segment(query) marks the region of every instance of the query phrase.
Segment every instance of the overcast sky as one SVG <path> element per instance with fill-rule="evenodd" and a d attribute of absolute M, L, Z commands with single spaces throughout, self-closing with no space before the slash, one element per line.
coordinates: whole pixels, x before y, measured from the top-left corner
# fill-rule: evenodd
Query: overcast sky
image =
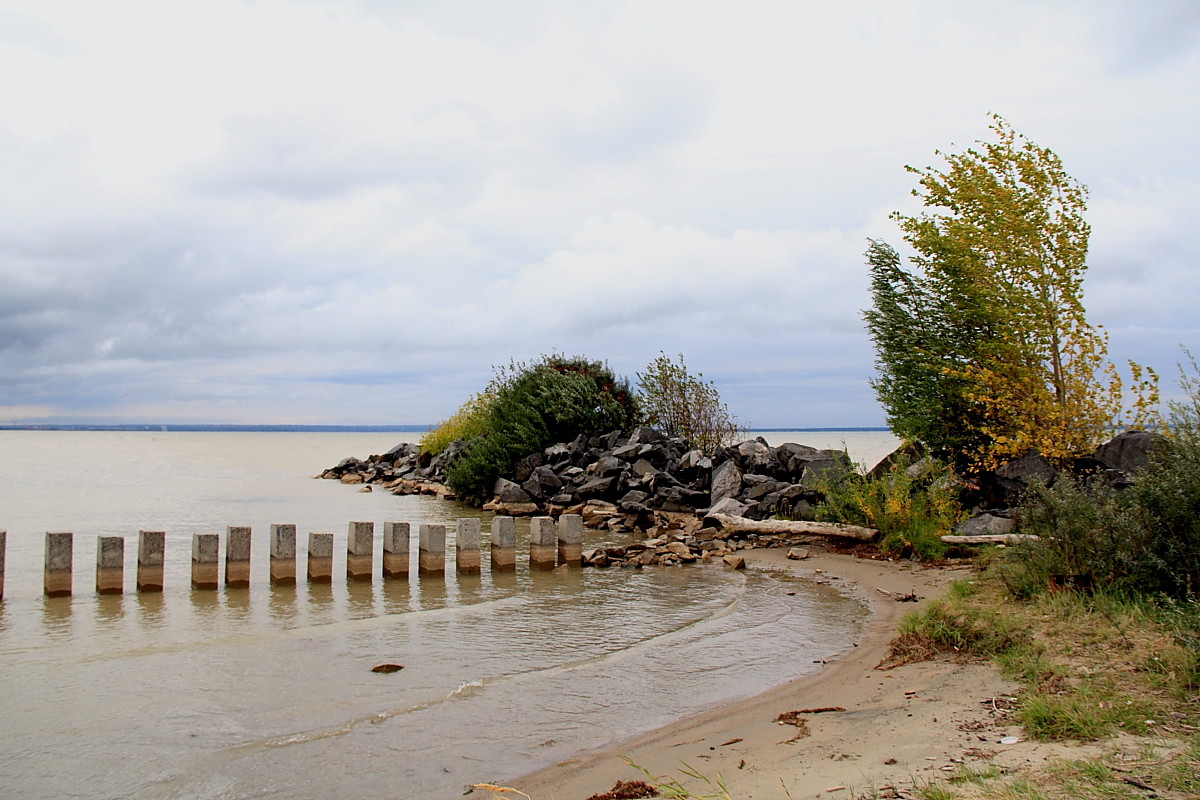
<path fill-rule="evenodd" d="M 1157 366 L 1173 390 L 1182 343 L 1200 352 L 1200 3 L 1184 0 L 777 2 L 577 2 L 414 0 L 0 1 L 0 424 L 45 421 L 421 424 L 441 420 L 489 380 L 492 365 L 554 351 L 602 359 L 631 378 L 661 351 L 683 354 L 689 367 L 715 382 L 734 414 L 754 427 L 880 426 L 885 420 L 869 386 L 874 356 L 860 317 L 869 300 L 863 254 L 868 236 L 901 243 L 889 212 L 916 210 L 905 165 L 937 164 L 934 153 L 988 137 L 988 112 L 999 113 L 1035 142 L 1052 148 L 1091 192 L 1092 249 L 1084 299 L 1092 320 L 1109 328 L 1111 355 Z"/>

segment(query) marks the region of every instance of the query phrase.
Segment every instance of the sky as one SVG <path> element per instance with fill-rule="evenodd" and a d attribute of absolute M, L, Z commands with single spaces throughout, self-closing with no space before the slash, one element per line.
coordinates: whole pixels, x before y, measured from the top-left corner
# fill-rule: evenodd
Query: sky
<path fill-rule="evenodd" d="M 869 237 L 903 244 L 890 212 L 919 210 L 905 165 L 924 166 L 987 137 L 991 112 L 1061 157 L 1069 174 L 1088 186 L 1092 238 L 1084 300 L 1091 321 L 1106 326 L 1113 360 L 1133 359 L 1159 369 L 1167 395 L 1176 390 L 1181 344 L 1200 353 L 1200 4 L 1187 0 L 772 2 L 326 0 L 0 0 L 0 423 L 120 422 L 295 424 L 426 424 L 447 417 L 502 364 L 554 352 L 602 360 L 631 379 L 662 351 L 712 381 L 736 418 L 751 427 L 879 426 L 886 421 L 870 387 L 875 356 L 860 313 L 871 304 L 863 254 Z"/>

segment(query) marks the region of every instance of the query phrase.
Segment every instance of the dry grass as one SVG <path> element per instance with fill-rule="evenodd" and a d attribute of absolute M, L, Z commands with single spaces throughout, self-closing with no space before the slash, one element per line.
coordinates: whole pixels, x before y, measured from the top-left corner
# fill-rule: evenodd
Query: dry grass
<path fill-rule="evenodd" d="M 962 660 L 989 658 L 1025 686 L 1018 703 L 1018 716 L 1031 739 L 1113 742 L 1103 758 L 1058 762 L 1005 776 L 995 769 L 917 786 L 906 796 L 932 800 L 967 798 L 1039 799 L 1092 798 L 1099 800 L 1200 798 L 1200 649 L 1197 645 L 1196 608 L 1180 609 L 1178 625 L 1146 601 L 1126 602 L 1111 597 L 1070 592 L 1045 593 L 1020 602 L 1006 595 L 1003 583 L 984 575 L 906 620 L 881 668 L 935 658 Z"/>

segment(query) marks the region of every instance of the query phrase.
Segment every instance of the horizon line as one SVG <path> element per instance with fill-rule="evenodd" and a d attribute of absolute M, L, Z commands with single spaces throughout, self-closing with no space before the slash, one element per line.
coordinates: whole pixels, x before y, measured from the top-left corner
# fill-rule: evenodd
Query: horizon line
<path fill-rule="evenodd" d="M 147 423 L 38 423 L 0 424 L 0 430 L 26 430 L 168 432 L 346 432 L 413 433 L 433 430 L 436 425 L 410 425 L 368 424 L 358 425 L 218 423 Z M 888 432 L 890 428 L 869 426 L 814 427 L 792 426 L 774 426 L 776 427 L 746 428 L 747 433 L 763 433 L 787 431 L 822 432 L 852 431 L 861 432 Z"/>

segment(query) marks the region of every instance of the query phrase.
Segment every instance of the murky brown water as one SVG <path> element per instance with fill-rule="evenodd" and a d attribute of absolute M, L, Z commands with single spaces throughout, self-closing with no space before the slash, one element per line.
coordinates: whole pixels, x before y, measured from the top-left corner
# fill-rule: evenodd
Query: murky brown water
<path fill-rule="evenodd" d="M 267 798 L 452 798 L 472 782 L 497 781 L 813 671 L 816 661 L 846 647 L 858 631 L 862 607 L 831 590 L 766 572 L 735 573 L 716 567 L 535 573 L 401 582 L 272 588 L 266 583 L 266 533 L 271 522 L 295 522 L 301 534 L 324 529 L 337 534 L 335 574 L 344 574 L 345 529 L 350 520 L 452 521 L 467 508 L 426 499 L 370 493 L 307 477 L 345 456 L 383 452 L 399 439 L 391 434 L 0 432 L 0 528 L 8 531 L 7 581 L 0 622 L 0 797 Z M 92 590 L 96 534 L 126 534 L 126 585 L 132 587 L 138 528 L 167 530 L 167 587 L 162 595 L 96 596 Z M 195 593 L 188 588 L 190 534 L 219 531 L 233 523 L 254 528 L 254 584 L 250 589 Z M 47 529 L 76 532 L 74 598 L 41 597 L 42 536 Z M 377 675 L 369 669 L 380 661 L 405 664 L 401 672 Z"/>

